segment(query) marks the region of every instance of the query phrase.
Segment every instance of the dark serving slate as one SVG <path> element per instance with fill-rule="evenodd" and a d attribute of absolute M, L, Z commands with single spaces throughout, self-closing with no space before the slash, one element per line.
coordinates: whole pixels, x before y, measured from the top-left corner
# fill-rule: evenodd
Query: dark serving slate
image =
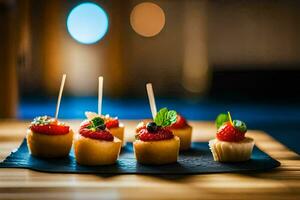
<path fill-rule="evenodd" d="M 236 163 L 223 163 L 215 162 L 209 149 L 207 142 L 193 142 L 191 150 L 182 153 L 181 152 L 177 163 L 165 165 L 157 166 L 141 165 L 136 162 L 133 152 L 132 143 L 128 143 L 122 151 L 116 164 L 108 166 L 103 166 L 89 167 L 76 164 L 76 160 L 72 151 L 69 157 L 60 159 L 42 159 L 31 156 L 28 151 L 26 140 L 24 140 L 19 148 L 9 156 L 0 164 L 0 168 L 26 168 L 44 172 L 65 173 L 84 173 L 107 174 L 185 174 L 221 173 L 228 172 L 252 172 L 269 170 L 271 169 L 280 166 L 280 163 L 269 156 L 256 147 L 254 148 L 252 156 L 249 161 Z"/>

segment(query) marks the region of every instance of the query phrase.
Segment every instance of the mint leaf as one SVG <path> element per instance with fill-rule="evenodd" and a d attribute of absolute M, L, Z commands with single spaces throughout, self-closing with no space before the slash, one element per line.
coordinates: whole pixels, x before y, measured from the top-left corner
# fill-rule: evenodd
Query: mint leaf
<path fill-rule="evenodd" d="M 92 127 L 90 128 L 95 128 L 95 129 L 99 128 L 104 125 L 104 120 L 100 117 L 94 117 L 91 121 L 92 123 Z"/>
<path fill-rule="evenodd" d="M 173 110 L 170 110 L 168 113 L 167 117 L 171 123 L 172 124 L 176 122 L 177 118 L 177 112 Z"/>
<path fill-rule="evenodd" d="M 162 108 L 162 110 L 161 108 L 155 117 L 154 122 L 158 125 L 156 126 L 161 126 L 165 127 L 171 125 L 171 124 L 176 122 L 177 116 L 177 115 L 176 111 L 172 110 L 169 111 L 167 108 Z"/>
<path fill-rule="evenodd" d="M 171 125 L 171 122 L 166 120 L 165 120 L 161 126 L 164 127 Z"/>
<path fill-rule="evenodd" d="M 229 119 L 228 114 L 222 113 L 218 115 L 215 121 L 215 123 L 218 130 L 224 123 L 229 121 Z"/>
<path fill-rule="evenodd" d="M 245 133 L 247 131 L 247 127 L 245 123 L 239 120 L 233 120 L 233 126 L 237 129 L 243 133 Z"/>
<path fill-rule="evenodd" d="M 163 125 L 165 116 L 168 111 L 168 110 L 167 108 L 164 108 L 160 109 L 158 113 L 156 115 L 154 121 L 158 126 L 162 126 Z"/>

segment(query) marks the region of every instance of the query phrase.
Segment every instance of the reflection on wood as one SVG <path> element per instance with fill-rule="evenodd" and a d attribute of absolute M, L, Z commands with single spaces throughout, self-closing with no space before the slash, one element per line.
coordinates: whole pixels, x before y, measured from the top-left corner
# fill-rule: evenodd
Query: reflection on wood
<path fill-rule="evenodd" d="M 157 176 L 135 175 L 102 176 L 96 175 L 43 173 L 24 169 L 0 169 L 0 199 L 16 199 L 20 198 L 25 199 L 47 199 L 51 198 L 62 199 L 78 199 L 82 198 L 89 199 L 150 199 L 187 199 L 284 199 L 298 199 L 300 186 L 300 157 L 275 140 L 264 132 L 252 130 L 248 134 L 255 139 L 257 146 L 274 158 L 279 160 L 282 164 L 279 168 L 267 172 L 244 174 L 209 174 L 186 176 Z M 4 158 L 10 151 L 18 146 L 24 137 L 26 128 L 29 122 L 7 121 L 0 121 L 0 157 Z M 194 128 L 193 141 L 207 141 L 214 136 L 215 128 L 213 123 L 206 122 L 192 121 L 191 124 Z M 126 127 L 126 135 L 128 140 L 133 140 L 134 129 L 138 121 L 132 121 L 124 120 Z M 79 126 L 80 121 L 70 121 L 71 126 L 76 130 Z"/>

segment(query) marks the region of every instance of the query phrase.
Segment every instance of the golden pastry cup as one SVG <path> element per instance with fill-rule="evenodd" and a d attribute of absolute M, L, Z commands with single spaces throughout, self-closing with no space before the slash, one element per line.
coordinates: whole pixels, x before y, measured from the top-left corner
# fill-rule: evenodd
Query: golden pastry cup
<path fill-rule="evenodd" d="M 171 128 L 171 132 L 172 131 L 174 135 L 178 136 L 180 139 L 180 149 L 181 151 L 186 150 L 188 150 L 189 149 L 191 145 L 192 133 L 192 127 L 188 125 L 182 128 L 180 128 L 174 129 L 176 128 Z"/>
<path fill-rule="evenodd" d="M 65 157 L 69 155 L 70 150 L 72 146 L 73 138 L 73 131 L 70 129 L 69 133 L 60 135 L 50 135 L 38 133 L 31 131 L 31 129 L 27 129 L 26 140 L 27 138 L 27 143 L 30 153 L 34 156 L 44 158 L 50 158 Z"/>
<path fill-rule="evenodd" d="M 119 124 L 119 127 L 114 127 L 109 129 L 112 135 L 116 137 L 122 141 L 122 145 L 125 146 L 126 142 L 125 141 L 124 132 L 125 128 L 123 124 Z"/>
<path fill-rule="evenodd" d="M 154 141 L 145 141 L 137 140 L 133 142 L 134 151 L 137 162 L 142 163 L 140 164 L 161 165 L 166 164 L 173 163 L 177 162 L 179 151 L 180 145 L 180 141 L 179 137 L 175 136 L 174 137 L 174 138 L 168 140 Z"/>
<path fill-rule="evenodd" d="M 96 165 L 107 165 L 114 164 L 117 160 L 121 149 L 122 141 L 119 139 L 115 137 L 113 141 L 109 141 L 93 139 L 82 136 L 80 134 L 76 134 L 75 138 L 74 139 L 74 151 L 76 160 L 78 164 L 83 165 L 95 166 Z"/>
<path fill-rule="evenodd" d="M 212 153 L 215 161 L 224 162 L 237 162 L 246 161 L 250 159 L 254 145 L 254 141 L 252 138 L 246 137 L 245 139 L 239 142 L 231 142 L 221 141 L 217 139 L 210 140 L 209 142 L 209 146 Z"/>

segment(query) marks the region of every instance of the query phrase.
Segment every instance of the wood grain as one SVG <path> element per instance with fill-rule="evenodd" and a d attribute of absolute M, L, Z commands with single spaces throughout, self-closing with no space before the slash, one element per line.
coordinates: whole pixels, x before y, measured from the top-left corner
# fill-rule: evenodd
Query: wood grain
<path fill-rule="evenodd" d="M 274 158 L 281 162 L 281 167 L 267 172 L 259 173 L 246 173 L 240 174 L 234 173 L 193 175 L 189 176 L 180 175 L 176 176 L 123 175 L 108 176 L 75 174 L 62 174 L 44 173 L 23 169 L 0 169 L 0 199 L 234 199 L 300 199 L 300 156 L 283 145 L 262 131 L 254 130 L 250 130 L 247 135 L 254 138 L 257 146 Z M 0 121 L 0 159 L 4 159 L 13 149 L 17 148 L 24 137 L 26 128 L 29 122 L 25 122 L 6 120 L 7 121 Z M 194 127 L 193 138 L 194 141 L 206 141 L 214 137 L 215 128 L 211 122 L 197 122 L 195 121 L 190 123 Z M 126 128 L 126 140 L 133 140 L 133 134 L 137 121 L 131 121 L 125 120 Z M 77 131 L 80 121 L 69 121 L 72 128 Z"/>

